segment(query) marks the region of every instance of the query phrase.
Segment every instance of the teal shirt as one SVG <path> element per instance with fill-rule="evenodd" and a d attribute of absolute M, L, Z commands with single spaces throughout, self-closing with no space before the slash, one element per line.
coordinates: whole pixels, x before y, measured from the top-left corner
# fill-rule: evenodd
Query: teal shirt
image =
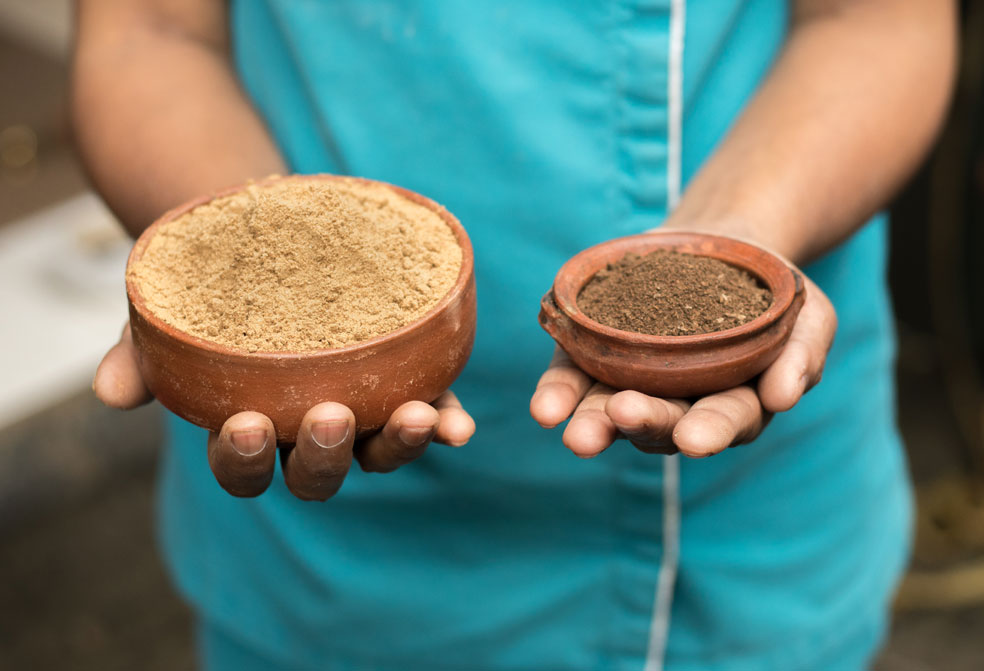
<path fill-rule="evenodd" d="M 756 442 L 701 461 L 679 459 L 679 489 L 667 490 L 669 462 L 620 442 L 593 461 L 578 460 L 560 444 L 560 430 L 543 431 L 528 416 L 529 398 L 554 346 L 535 321 L 539 300 L 561 264 L 575 252 L 604 240 L 653 228 L 664 220 L 676 173 L 684 184 L 713 150 L 774 61 L 786 33 L 787 8 L 780 0 L 661 1 L 241 0 L 233 5 L 232 25 L 238 74 L 294 171 L 361 175 L 402 185 L 440 201 L 460 218 L 474 243 L 479 304 L 478 333 L 472 358 L 454 387 L 479 427 L 467 448 L 431 447 L 424 458 L 389 475 L 351 472 L 338 496 L 326 504 L 301 503 L 288 493 L 278 472 L 269 491 L 255 500 L 236 500 L 220 490 L 207 466 L 203 431 L 174 419 L 161 475 L 161 537 L 175 581 L 206 622 L 253 658 L 284 668 L 377 669 L 860 669 L 879 639 L 891 590 L 906 560 L 910 495 L 894 421 L 892 320 L 885 285 L 885 222 L 879 218 L 806 271 L 833 300 L 841 325 L 822 383 L 791 412 L 777 417 Z M 664 533 L 667 503 L 680 506 L 679 554 Z M 682 99 L 670 100 L 672 66 L 682 64 Z M 673 21 L 683 37 L 682 60 L 671 59 Z M 674 151 L 672 121 L 678 108 L 682 131 L 679 155 Z M 675 580 L 658 587 L 660 569 L 675 568 Z"/>

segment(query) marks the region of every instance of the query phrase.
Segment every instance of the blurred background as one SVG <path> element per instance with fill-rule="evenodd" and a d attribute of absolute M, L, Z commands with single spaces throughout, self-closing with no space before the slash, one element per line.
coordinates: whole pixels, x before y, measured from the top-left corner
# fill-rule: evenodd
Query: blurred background
<path fill-rule="evenodd" d="M 88 386 L 103 349 L 117 338 L 127 313 L 121 278 L 130 242 L 86 183 L 71 143 L 67 109 L 67 83 L 71 20 L 69 0 L 0 0 L 0 407 L 0 669 L 180 669 L 193 667 L 190 617 L 168 583 L 156 553 L 153 525 L 152 483 L 162 424 L 157 406 L 123 414 L 100 407 Z M 899 326 L 899 415 L 918 492 L 917 546 L 910 572 L 899 593 L 890 641 L 875 666 L 879 671 L 980 670 L 984 663 L 984 288 L 984 181 L 984 3 L 964 2 L 961 81 L 948 124 L 934 152 L 893 206 L 891 281 Z"/>

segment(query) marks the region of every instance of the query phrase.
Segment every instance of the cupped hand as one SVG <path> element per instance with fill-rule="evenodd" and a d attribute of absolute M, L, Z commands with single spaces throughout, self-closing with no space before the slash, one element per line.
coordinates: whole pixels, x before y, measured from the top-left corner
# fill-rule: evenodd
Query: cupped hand
<path fill-rule="evenodd" d="M 208 461 L 219 484 L 231 494 L 242 497 L 261 495 L 272 481 L 276 459 L 279 450 L 286 485 L 293 494 L 303 500 L 327 500 L 339 490 L 354 458 L 364 471 L 390 472 L 420 457 L 432 441 L 453 446 L 464 445 L 474 433 L 475 424 L 453 393 L 448 391 L 431 404 L 412 400 L 396 409 L 384 427 L 373 435 L 356 440 L 355 417 L 350 409 L 338 403 L 324 402 L 309 409 L 303 419 L 294 445 L 277 445 L 273 422 L 258 412 L 241 412 L 229 418 L 219 432 L 210 432 L 208 439 Z M 141 377 L 137 363 L 137 354 L 128 324 L 118 344 L 107 353 L 98 367 L 93 384 L 96 395 L 107 406 L 129 410 L 150 401 L 152 397 Z"/>
<path fill-rule="evenodd" d="M 562 436 L 565 446 L 580 457 L 589 458 L 600 454 L 619 438 L 625 438 L 643 452 L 667 454 L 679 452 L 691 457 L 707 457 L 730 447 L 751 441 L 761 433 L 774 413 L 790 410 L 807 391 L 819 382 L 837 326 L 836 312 L 826 295 L 804 275 L 806 297 L 789 338 L 778 357 L 755 381 L 695 400 L 657 398 L 634 391 L 617 391 L 592 379 L 575 365 L 559 346 L 548 368 L 540 379 L 530 404 L 531 415 L 543 428 L 552 428 L 571 418 Z"/>

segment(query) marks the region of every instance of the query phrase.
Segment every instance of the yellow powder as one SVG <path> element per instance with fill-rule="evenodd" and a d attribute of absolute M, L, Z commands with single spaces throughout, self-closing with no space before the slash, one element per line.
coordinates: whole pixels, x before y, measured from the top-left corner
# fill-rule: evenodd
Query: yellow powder
<path fill-rule="evenodd" d="M 382 335 L 417 320 L 443 298 L 456 282 L 463 256 L 451 229 L 435 212 L 404 198 L 386 187 L 349 180 L 334 182 L 297 179 L 264 186 L 251 185 L 243 191 L 202 205 L 160 228 L 130 272 L 151 311 L 167 323 L 187 333 L 234 348 L 250 351 L 301 351 L 345 346 Z"/>

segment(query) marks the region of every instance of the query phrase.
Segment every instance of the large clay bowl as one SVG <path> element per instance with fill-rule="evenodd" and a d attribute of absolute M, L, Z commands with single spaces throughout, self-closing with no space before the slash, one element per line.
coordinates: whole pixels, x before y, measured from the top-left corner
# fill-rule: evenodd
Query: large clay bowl
<path fill-rule="evenodd" d="M 584 250 L 565 263 L 558 272 L 552 290 L 543 297 L 539 319 L 541 324 L 579 367 L 596 379 L 616 389 L 630 389 L 656 396 L 682 398 L 698 396 L 734 387 L 753 378 L 775 360 L 789 335 L 806 295 L 802 278 L 778 257 L 754 245 L 721 236 L 673 231 L 658 231 L 612 240 Z M 685 336 L 654 336 L 624 331 L 603 325 L 589 318 L 577 308 L 577 298 L 582 288 L 597 272 L 631 252 L 642 255 L 660 248 L 715 258 L 745 270 L 758 278 L 773 293 L 773 304 L 764 314 L 741 326 L 713 333 Z"/>
<path fill-rule="evenodd" d="M 229 416 L 246 409 L 263 413 L 273 420 L 279 442 L 294 442 L 304 412 L 320 402 L 335 401 L 352 408 L 360 435 L 381 427 L 398 406 L 413 399 L 429 402 L 441 395 L 459 375 L 470 354 L 475 334 L 476 302 L 472 248 L 466 232 L 457 219 L 437 203 L 402 188 L 386 185 L 397 193 L 436 212 L 453 231 L 464 255 L 456 283 L 437 305 L 418 320 L 388 334 L 349 346 L 316 351 L 248 353 L 195 337 L 166 324 L 149 310 L 137 285 L 128 272 L 126 285 L 133 338 L 139 354 L 139 369 L 149 389 L 165 407 L 192 423 L 217 431 Z M 164 214 L 141 235 L 130 254 L 129 265 L 139 259 L 160 226 L 215 198 L 229 195 L 245 187 L 239 186 L 196 199 Z M 272 178 L 259 182 L 264 184 L 283 179 L 330 180 L 341 179 L 331 174 Z"/>

